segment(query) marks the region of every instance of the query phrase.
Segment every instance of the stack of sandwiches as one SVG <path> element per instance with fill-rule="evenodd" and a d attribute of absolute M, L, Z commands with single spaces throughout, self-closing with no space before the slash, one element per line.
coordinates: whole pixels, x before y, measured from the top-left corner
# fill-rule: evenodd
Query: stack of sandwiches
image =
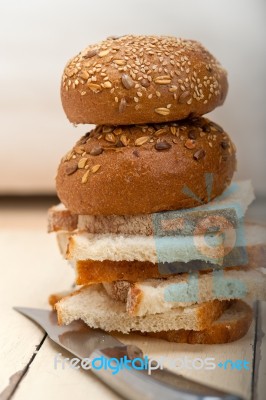
<path fill-rule="evenodd" d="M 61 89 L 62 105 L 69 120 L 75 124 L 96 124 L 95 128 L 85 134 L 63 158 L 59 166 L 56 180 L 57 192 L 62 203 L 49 209 L 48 218 L 49 232 L 55 232 L 61 253 L 74 268 L 76 290 L 50 295 L 50 304 L 56 309 L 59 324 L 68 324 L 79 318 L 91 327 L 113 332 L 136 333 L 175 342 L 192 343 L 224 343 L 238 339 L 246 334 L 252 321 L 252 310 L 245 300 L 266 299 L 264 260 L 266 253 L 266 227 L 245 222 L 245 214 L 254 197 L 250 181 L 231 182 L 236 166 L 236 149 L 231 139 L 221 126 L 202 116 L 223 103 L 228 89 L 226 72 L 214 57 L 198 42 L 168 37 L 142 36 L 109 37 L 98 44 L 89 46 L 68 62 L 63 73 Z"/>

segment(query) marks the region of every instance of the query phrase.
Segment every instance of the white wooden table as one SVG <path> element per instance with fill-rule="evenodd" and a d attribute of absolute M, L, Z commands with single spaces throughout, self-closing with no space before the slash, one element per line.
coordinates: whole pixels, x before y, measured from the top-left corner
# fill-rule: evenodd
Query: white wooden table
<path fill-rule="evenodd" d="M 50 293 L 66 289 L 73 283 L 74 275 L 71 269 L 59 254 L 54 236 L 46 234 L 46 206 L 12 207 L 3 203 L 0 212 L 0 253 L 1 259 L 0 274 L 0 312 L 0 400 L 10 399 L 14 400 L 49 399 L 79 400 L 86 399 L 120 399 L 92 375 L 90 372 L 68 369 L 54 369 L 54 356 L 60 352 L 64 357 L 71 356 L 52 342 L 39 327 L 13 310 L 12 306 L 24 306 L 48 308 L 47 299 Z M 263 334 L 266 330 L 266 303 L 260 303 L 255 311 L 255 319 L 247 335 L 237 342 L 224 345 L 195 345 L 173 344 L 158 340 L 132 335 L 118 336 L 122 341 L 139 345 L 145 354 L 154 357 L 165 356 L 171 358 L 177 358 L 187 356 L 191 358 L 202 357 L 213 357 L 218 361 L 246 359 L 252 367 L 250 371 L 224 370 L 219 368 L 209 371 L 195 370 L 180 370 L 179 372 L 195 380 L 242 395 L 244 399 L 266 399 L 266 339 Z"/>

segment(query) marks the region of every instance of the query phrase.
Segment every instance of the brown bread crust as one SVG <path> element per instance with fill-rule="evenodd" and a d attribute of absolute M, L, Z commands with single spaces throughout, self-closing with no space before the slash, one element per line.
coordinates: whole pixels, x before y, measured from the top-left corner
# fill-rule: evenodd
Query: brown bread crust
<path fill-rule="evenodd" d="M 216 124 L 202 117 L 169 124 L 157 124 L 114 127 L 115 126 L 99 126 L 78 141 L 75 147 L 61 160 L 56 180 L 58 196 L 71 213 L 78 214 L 105 215 L 125 215 L 148 214 L 160 211 L 194 207 L 205 203 L 221 194 L 230 183 L 236 167 L 235 147 L 227 134 Z M 211 192 L 209 198 L 206 183 L 206 174 L 211 174 L 212 179 Z"/>
<path fill-rule="evenodd" d="M 206 114 L 224 102 L 228 89 L 227 74 L 216 59 L 198 42 L 171 37 L 141 36 L 123 36 L 117 39 L 109 38 L 97 44 L 91 45 L 82 51 L 68 62 L 63 72 L 61 87 L 61 97 L 64 110 L 68 118 L 73 123 L 110 124 L 135 124 L 153 122 L 163 122 L 183 119 L 191 115 L 196 116 Z"/>
<path fill-rule="evenodd" d="M 213 322 L 208 328 L 201 331 L 184 330 L 184 329 L 174 331 L 174 330 L 158 332 L 148 332 L 146 333 L 138 332 L 139 334 L 154 338 L 161 339 L 171 342 L 194 344 L 222 344 L 232 342 L 240 339 L 247 333 L 252 322 L 253 313 L 251 308 L 244 301 L 239 300 L 234 302 L 226 313 L 226 315 L 229 311 L 229 318 L 221 317 L 221 318 Z M 237 313 L 235 318 L 230 318 L 232 313 Z"/>
<path fill-rule="evenodd" d="M 127 261 L 113 261 L 107 260 L 103 261 L 87 260 L 81 260 L 76 262 L 76 285 L 82 285 L 106 282 L 112 282 L 118 280 L 125 280 L 133 282 L 151 278 L 162 278 L 162 275 L 159 271 L 158 264 L 154 264 L 150 262 L 143 262 L 135 260 L 131 262 Z"/>
<path fill-rule="evenodd" d="M 172 276 L 177 274 L 172 274 L 162 275 L 158 264 L 154 264 L 148 261 L 143 262 L 138 260 L 132 261 L 116 261 L 106 260 L 102 261 L 92 260 L 80 260 L 76 262 L 75 272 L 76 270 L 76 285 L 84 285 L 100 283 L 104 282 L 108 283 L 120 280 L 131 282 L 133 283 L 147 279 L 160 279 Z M 237 267 L 229 267 L 225 269 L 241 269 L 241 270 L 250 268 L 250 264 L 246 266 Z M 212 269 L 198 271 L 202 274 L 212 271 Z"/>

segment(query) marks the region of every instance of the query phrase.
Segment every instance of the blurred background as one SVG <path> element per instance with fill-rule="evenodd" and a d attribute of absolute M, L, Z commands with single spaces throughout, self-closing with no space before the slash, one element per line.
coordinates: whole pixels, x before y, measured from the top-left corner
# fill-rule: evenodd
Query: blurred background
<path fill-rule="evenodd" d="M 1 106 L 0 123 L 0 196 L 35 195 L 55 195 L 54 177 L 60 158 L 71 148 L 78 138 L 88 130 L 90 126 L 80 126 L 76 128 L 69 123 L 61 108 L 59 89 L 62 71 L 67 60 L 87 45 L 111 35 L 122 35 L 127 33 L 172 35 L 199 40 L 213 53 L 227 70 L 229 75 L 229 93 L 224 105 L 208 115 L 227 130 L 236 144 L 238 152 L 238 170 L 236 178 L 251 178 L 258 198 L 263 199 L 266 195 L 265 175 L 266 167 L 266 93 L 265 82 L 266 60 L 266 2 L 262 0 L 163 0 L 100 0 L 94 1 L 42 0 L 8 1 L 0 0 L 0 42 L 1 52 L 0 75 L 0 102 Z"/>

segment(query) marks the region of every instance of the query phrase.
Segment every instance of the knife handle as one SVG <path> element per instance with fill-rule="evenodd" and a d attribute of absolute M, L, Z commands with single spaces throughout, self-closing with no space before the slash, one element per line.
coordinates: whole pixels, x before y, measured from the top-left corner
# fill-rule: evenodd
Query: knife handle
<path fill-rule="evenodd" d="M 101 380 L 120 395 L 129 400 L 137 400 L 141 399 L 146 400 L 221 400 L 242 400 L 240 397 L 217 390 L 193 381 L 173 373 L 166 369 L 160 370 L 153 370 L 152 375 L 148 375 L 147 370 L 128 369 L 123 368 L 114 375 L 114 370 L 108 368 L 105 363 L 106 368 L 96 369 L 91 370 Z M 90 359 L 101 359 L 105 358 L 105 362 L 109 364 L 113 358 L 113 362 L 119 360 L 125 356 L 131 360 L 138 358 L 142 358 L 141 350 L 137 347 L 133 345 L 96 349 L 90 356 Z"/>

